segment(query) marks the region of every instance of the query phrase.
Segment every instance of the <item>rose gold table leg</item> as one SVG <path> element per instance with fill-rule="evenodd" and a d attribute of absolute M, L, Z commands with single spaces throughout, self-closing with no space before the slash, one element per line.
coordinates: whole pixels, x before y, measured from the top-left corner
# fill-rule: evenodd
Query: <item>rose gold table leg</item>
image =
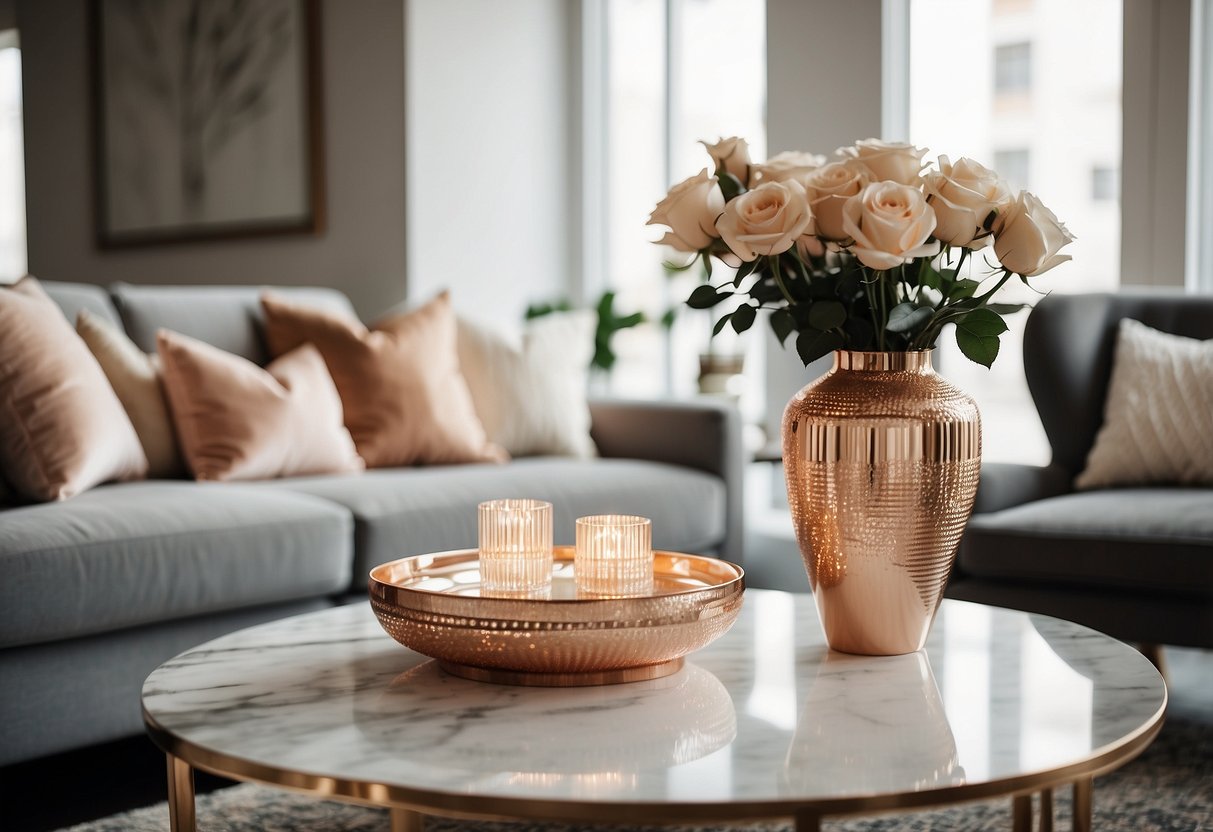
<path fill-rule="evenodd" d="M 425 818 L 422 813 L 403 808 L 392 808 L 390 813 L 391 821 L 391 832 L 424 832 Z"/>
<path fill-rule="evenodd" d="M 1045 788 L 1040 793 L 1041 802 L 1040 815 L 1039 832 L 1053 832 L 1054 813 L 1053 812 L 1053 793 L 1051 788 Z"/>
<path fill-rule="evenodd" d="M 820 815 L 810 812 L 803 812 L 795 815 L 795 828 L 796 832 L 820 832 L 821 828 L 821 819 Z"/>
<path fill-rule="evenodd" d="M 1013 821 L 1012 826 L 1013 832 L 1032 832 L 1032 798 L 1030 794 L 1016 795 L 1012 798 Z"/>
<path fill-rule="evenodd" d="M 170 829 L 174 832 L 196 832 L 194 778 L 192 768 L 184 761 L 170 754 L 167 757 L 168 797 L 170 820 Z"/>
<path fill-rule="evenodd" d="M 1090 777 L 1074 781 L 1073 786 L 1073 821 L 1072 826 L 1073 832 L 1092 832 L 1092 812 L 1093 782 Z"/>

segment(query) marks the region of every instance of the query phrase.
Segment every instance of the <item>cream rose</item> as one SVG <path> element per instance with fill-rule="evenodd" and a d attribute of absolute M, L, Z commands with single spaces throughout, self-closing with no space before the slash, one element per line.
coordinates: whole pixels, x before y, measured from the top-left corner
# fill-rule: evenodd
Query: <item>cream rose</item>
<path fill-rule="evenodd" d="M 859 140 L 854 146 L 839 149 L 838 153 L 845 158 L 853 159 L 864 165 L 871 173 L 874 181 L 891 181 L 908 185 L 917 184 L 924 165 L 922 160 L 928 150 L 917 148 L 911 144 L 886 142 L 876 139 Z"/>
<path fill-rule="evenodd" d="M 916 257 L 932 256 L 940 251 L 938 242 L 927 242 L 936 224 L 934 212 L 918 188 L 889 181 L 871 183 L 859 194 L 849 199 L 844 205 L 843 220 L 844 231 L 855 241 L 848 249 L 867 267 L 879 270 L 891 269 Z"/>
<path fill-rule="evenodd" d="M 861 192 L 872 181 L 868 169 L 853 161 L 829 163 L 796 180 L 804 187 L 814 219 L 814 230 L 817 236 L 823 239 L 837 242 L 847 240 L 848 236 L 843 227 L 843 207 L 848 199 Z"/>
<path fill-rule="evenodd" d="M 1076 239 L 1048 208 L 1033 194 L 1022 190 L 1012 205 L 997 217 L 994 227 L 994 251 L 1003 267 L 1009 271 L 1027 277 L 1041 274 L 1070 259 L 1070 255 L 1059 255 L 1058 250 Z"/>
<path fill-rule="evenodd" d="M 660 242 L 682 252 L 694 253 L 706 248 L 716 239 L 715 224 L 717 218 L 725 208 L 725 201 L 716 177 L 710 175 L 706 169 L 695 175 L 674 186 L 663 200 L 655 207 L 646 224 L 667 226 L 671 230 L 665 234 Z"/>
<path fill-rule="evenodd" d="M 823 156 L 799 151 L 784 151 L 768 159 L 765 163 L 752 165 L 753 177 L 757 182 L 798 180 L 825 164 L 827 159 Z"/>
<path fill-rule="evenodd" d="M 710 144 L 705 141 L 699 142 L 705 146 L 715 165 L 715 171 L 718 175 L 722 169 L 737 178 L 742 185 L 747 185 L 749 178 L 750 159 L 748 145 L 745 139 L 738 137 L 721 138 L 716 144 Z"/>
<path fill-rule="evenodd" d="M 971 159 L 962 158 L 953 165 L 946 155 L 938 158 L 938 172 L 928 173 L 924 179 L 924 192 L 936 215 L 937 221 L 934 236 L 943 243 L 976 249 L 988 244 L 990 215 L 1005 210 L 1015 199 L 1008 185 L 992 171 Z"/>
<path fill-rule="evenodd" d="M 728 202 L 723 213 L 716 222 L 716 228 L 730 249 L 744 261 L 751 261 L 760 256 L 780 254 L 790 249 L 810 225 L 811 213 L 803 188 L 797 183 L 768 182 L 760 185 Z"/>

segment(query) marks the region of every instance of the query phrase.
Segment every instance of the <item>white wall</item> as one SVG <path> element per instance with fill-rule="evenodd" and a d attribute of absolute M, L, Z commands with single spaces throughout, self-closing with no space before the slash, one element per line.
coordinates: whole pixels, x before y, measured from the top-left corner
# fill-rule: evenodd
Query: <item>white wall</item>
<path fill-rule="evenodd" d="M 101 251 L 94 245 L 88 3 L 77 0 L 17 0 L 23 64 L 29 271 L 43 278 L 99 283 L 123 280 L 136 283 L 260 283 L 334 286 L 348 293 L 363 316 L 371 316 L 405 298 L 404 11 L 402 0 L 323 1 L 322 10 L 325 145 L 328 229 L 319 236 L 289 235 L 237 241 L 218 241 Z"/>
<path fill-rule="evenodd" d="M 473 317 L 517 324 L 527 303 L 567 294 L 577 214 L 573 211 L 570 160 L 573 130 L 570 41 L 572 4 L 559 0 L 460 0 L 410 0 L 407 4 L 407 172 L 410 297 L 417 302 L 449 286 L 456 309 Z"/>
<path fill-rule="evenodd" d="M 767 139 L 769 156 L 788 149 L 828 154 L 863 137 L 880 137 L 882 112 L 881 93 L 881 3 L 876 0 L 845 4 L 835 0 L 767 0 L 768 75 L 767 82 Z M 766 431 L 772 439 L 779 437 L 782 412 L 790 396 L 828 369 L 829 357 L 806 369 L 796 355 L 792 337 L 785 352 L 764 326 L 767 347 L 766 376 Z"/>

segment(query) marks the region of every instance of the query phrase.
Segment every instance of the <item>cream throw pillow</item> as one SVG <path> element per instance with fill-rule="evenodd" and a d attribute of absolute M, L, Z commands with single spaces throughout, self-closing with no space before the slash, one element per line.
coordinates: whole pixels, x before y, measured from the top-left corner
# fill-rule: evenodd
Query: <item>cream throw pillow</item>
<path fill-rule="evenodd" d="M 279 357 L 263 369 L 248 360 L 180 334 L 161 329 L 157 337 L 165 386 L 185 459 L 198 480 L 231 481 L 362 471 L 364 465 L 344 424 L 341 401 L 321 355 L 315 347 L 307 343 Z"/>
<path fill-rule="evenodd" d="M 146 355 L 123 331 L 83 309 L 77 316 L 76 330 L 101 366 L 131 421 L 149 462 L 148 478 L 174 478 L 183 476 L 187 471 L 178 449 L 176 437 L 168 409 L 160 376 L 158 356 Z"/>
<path fill-rule="evenodd" d="M 553 455 L 587 458 L 597 454 L 590 436 L 590 415 L 587 401 L 588 365 L 593 353 L 595 315 L 591 311 L 552 314 L 531 321 L 519 339 L 461 318 L 458 322 L 458 357 L 476 409 L 490 440 L 506 449 L 512 456 Z"/>
<path fill-rule="evenodd" d="M 97 362 L 56 305 L 33 278 L 27 277 L 11 288 L 0 288 L 0 468 L 14 491 L 27 498 L 42 501 L 66 499 L 103 482 L 143 478 L 148 463 L 131 422 Z"/>
<path fill-rule="evenodd" d="M 1120 322 L 1103 424 L 1089 453 L 1084 471 L 1075 479 L 1077 489 L 1091 489 L 1109 486 L 1162 483 L 1179 484 L 1213 484 L 1213 340 L 1203 341 L 1157 331 L 1135 320 L 1125 319 Z"/>

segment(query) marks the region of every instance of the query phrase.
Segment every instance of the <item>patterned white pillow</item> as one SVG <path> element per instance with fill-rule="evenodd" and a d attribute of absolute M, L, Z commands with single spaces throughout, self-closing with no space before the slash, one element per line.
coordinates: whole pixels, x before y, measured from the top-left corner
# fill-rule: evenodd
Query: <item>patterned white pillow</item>
<path fill-rule="evenodd" d="M 550 314 L 529 322 L 520 339 L 462 318 L 458 319 L 458 351 L 460 366 L 471 393 L 474 407 L 491 441 L 505 448 L 511 456 L 550 455 L 589 458 L 598 455 L 590 436 L 590 415 L 587 401 L 588 369 L 594 346 L 595 314 L 587 311 Z"/>
<path fill-rule="evenodd" d="M 1213 484 L 1213 340 L 1203 341 L 1162 332 L 1127 318 L 1120 323 L 1103 425 L 1088 456 L 1085 469 L 1074 481 L 1077 489 L 1146 484 Z"/>

